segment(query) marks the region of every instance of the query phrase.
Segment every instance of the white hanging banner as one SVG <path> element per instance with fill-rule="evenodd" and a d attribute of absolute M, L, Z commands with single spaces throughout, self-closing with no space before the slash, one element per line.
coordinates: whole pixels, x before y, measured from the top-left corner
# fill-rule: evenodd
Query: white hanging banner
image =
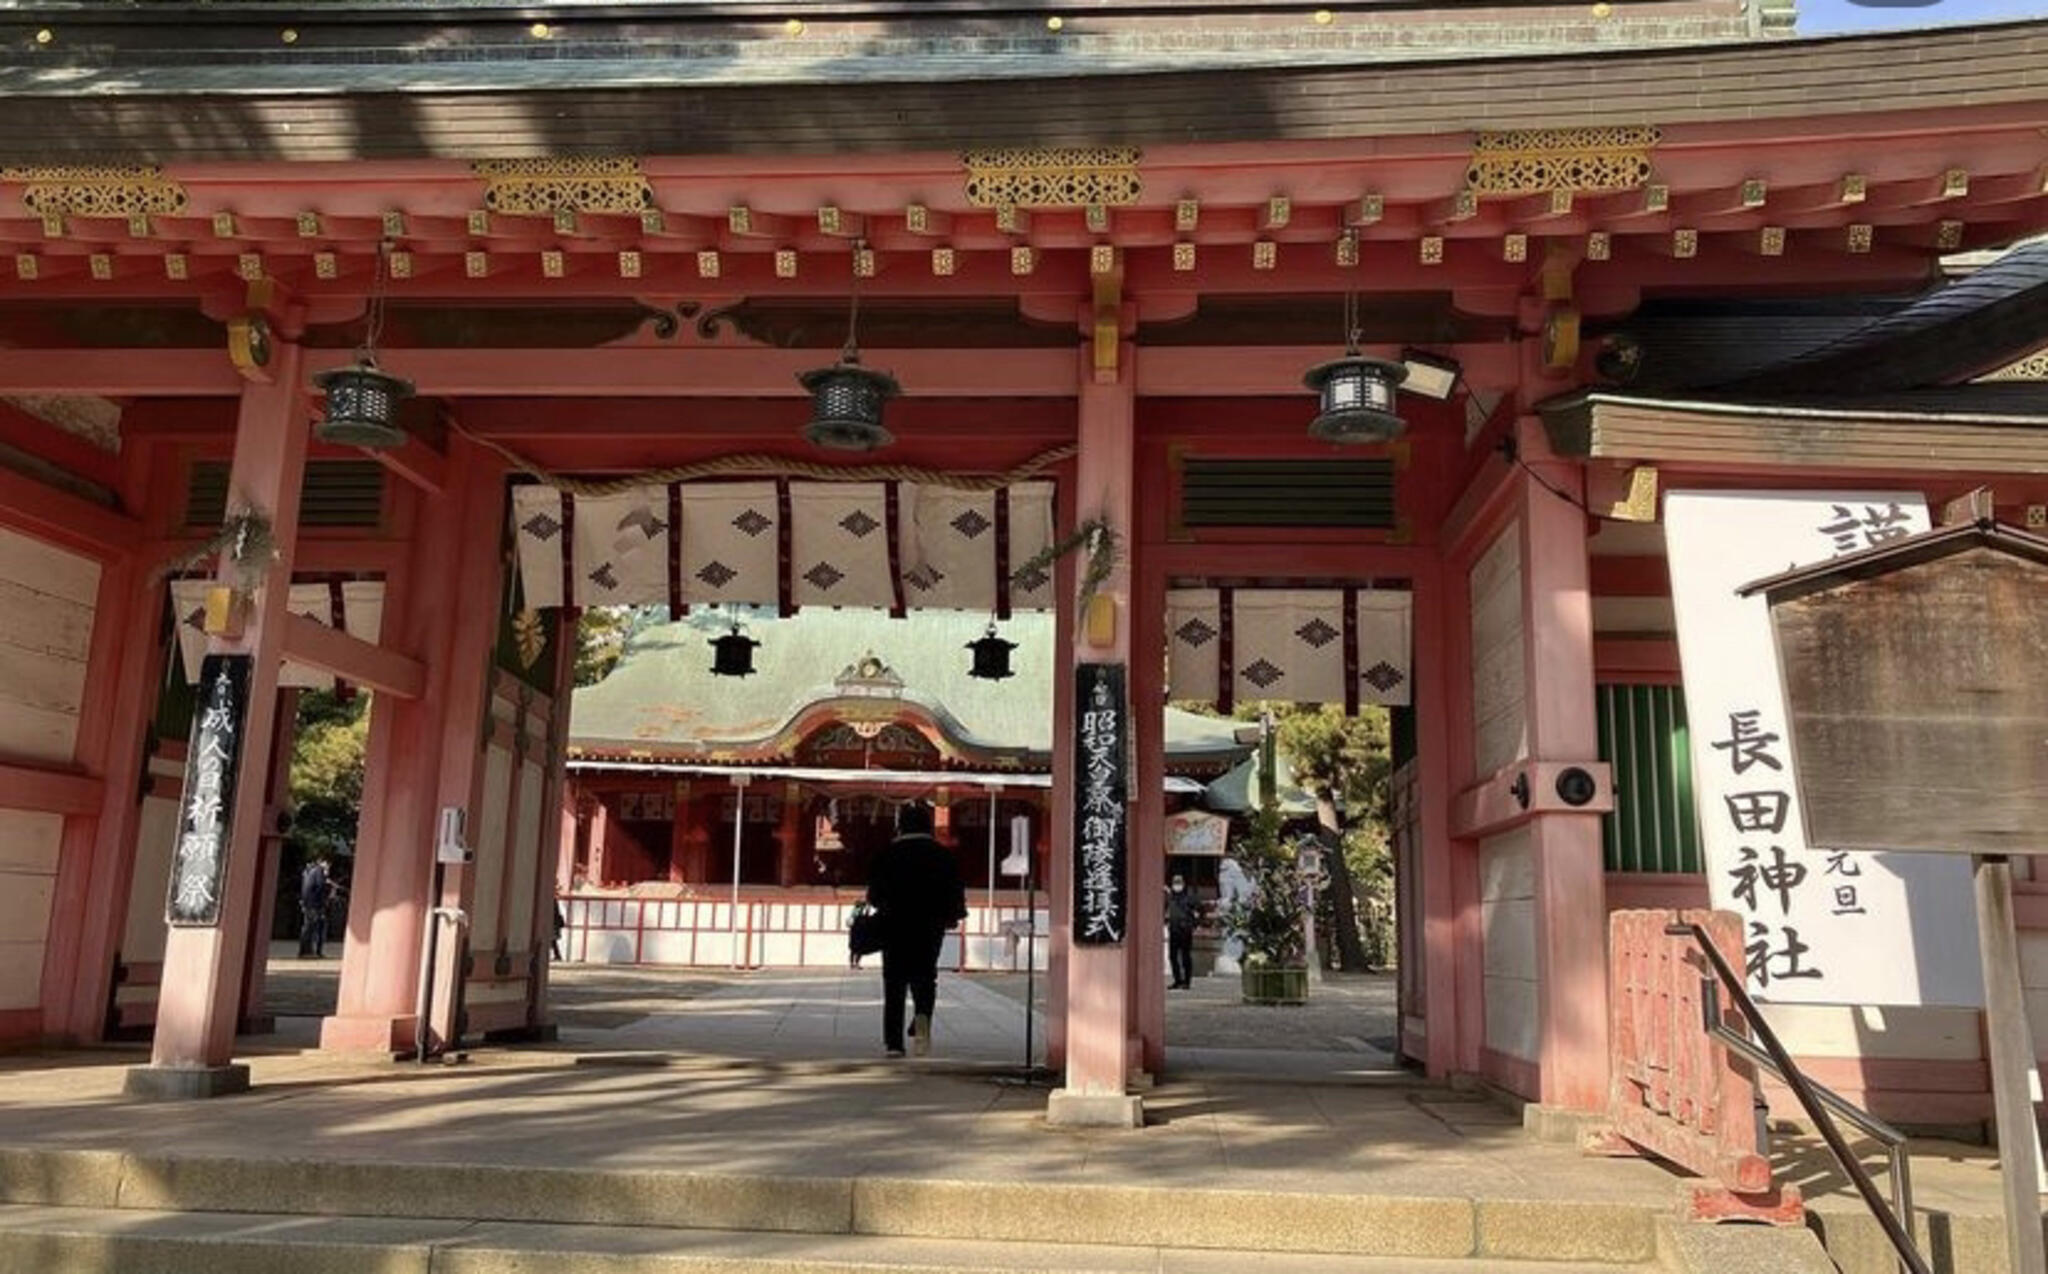
<path fill-rule="evenodd" d="M 1412 594 L 1402 590 L 1363 590 L 1356 595 L 1356 675 L 1360 702 L 1390 706 L 1409 706 L 1412 693 Z"/>
<path fill-rule="evenodd" d="M 1013 572 L 1053 542 L 1053 483 L 1036 481 L 986 493 L 910 483 L 744 480 L 642 486 L 598 496 L 573 496 L 538 483 L 514 487 L 510 513 L 524 608 L 618 605 L 819 605 L 893 609 L 946 608 L 987 612 L 1049 609 L 1054 601 L 1052 571 Z"/>
<path fill-rule="evenodd" d="M 287 596 L 287 610 L 329 627 L 340 627 L 349 635 L 375 645 L 380 638 L 385 584 L 374 581 L 341 581 L 338 587 L 329 583 L 292 583 Z M 180 660 L 187 684 L 197 686 L 208 639 L 203 627 L 205 595 L 213 581 L 204 579 L 177 579 L 170 582 Z M 336 681 L 332 674 L 287 661 L 281 667 L 278 684 L 283 688 L 330 689 Z"/>
<path fill-rule="evenodd" d="M 791 567 L 794 604 L 893 609 L 900 608 L 892 548 L 901 543 L 901 515 L 895 515 L 896 528 L 890 526 L 892 512 L 891 483 L 791 483 L 792 541 Z"/>
<path fill-rule="evenodd" d="M 780 502 L 775 481 L 746 482 L 690 484 L 681 488 L 682 527 L 680 561 L 680 587 L 685 604 L 746 604 L 770 606 L 779 605 Z M 661 604 L 665 596 L 647 598 L 640 604 Z"/>
<path fill-rule="evenodd" d="M 1234 677 L 1234 701 L 1278 700 L 1300 703 L 1345 703 L 1346 695 L 1343 593 L 1338 590 L 1295 590 L 1235 589 L 1232 664 L 1225 674 Z"/>
<path fill-rule="evenodd" d="M 573 519 L 575 605 L 582 607 L 615 605 L 655 598 L 666 600 L 668 571 L 668 511 L 664 488 L 637 488 L 619 494 L 576 498 Z"/>
<path fill-rule="evenodd" d="M 1766 492 L 1672 491 L 1666 497 L 1664 518 L 1690 733 L 1696 798 L 1712 905 L 1744 917 L 1749 987 L 1759 1000 L 1784 1003 L 1975 1006 L 1983 1003 L 1969 862 L 1948 855 L 1850 852 L 1808 846 L 1791 764 L 1786 712 L 1767 604 L 1762 596 L 1740 597 L 1736 590 L 1751 581 L 1928 529 L 1925 499 L 1913 492 Z"/>
<path fill-rule="evenodd" d="M 1169 643 L 1169 698 L 1204 703 L 1218 703 L 1221 687 L 1220 669 L 1222 640 L 1221 603 L 1218 589 L 1174 589 L 1167 592 L 1165 625 Z"/>
<path fill-rule="evenodd" d="M 1174 699 L 1223 704 L 1256 700 L 1344 705 L 1408 706 L 1412 695 L 1412 595 L 1404 589 L 1169 589 L 1166 600 L 1169 696 Z"/>

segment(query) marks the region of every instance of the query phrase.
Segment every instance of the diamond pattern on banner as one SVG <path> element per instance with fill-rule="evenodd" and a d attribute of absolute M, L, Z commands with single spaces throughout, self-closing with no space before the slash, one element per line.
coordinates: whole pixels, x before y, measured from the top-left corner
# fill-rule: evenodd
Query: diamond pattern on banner
<path fill-rule="evenodd" d="M 1346 702 L 1343 633 L 1343 591 L 1242 589 L 1234 591 L 1234 695 L 1240 703 L 1271 698 L 1301 703 L 1342 703 Z"/>
<path fill-rule="evenodd" d="M 516 558 L 521 577 L 523 602 L 527 608 L 535 610 L 562 605 L 561 532 L 561 496 L 555 489 L 544 485 L 528 484 L 512 488 L 511 518 L 515 531 Z"/>
<path fill-rule="evenodd" d="M 886 486 L 881 483 L 798 482 L 791 485 L 793 565 L 798 573 L 792 587 L 796 604 L 891 608 L 895 597 L 886 535 L 881 534 L 887 514 Z"/>
<path fill-rule="evenodd" d="M 1010 488 L 1010 558 L 1012 571 L 1054 543 L 1054 483 L 1033 481 Z M 1055 603 L 1052 573 L 1038 572 L 1036 577 L 1013 577 L 1011 584 L 1012 608 L 1018 610 L 1051 609 Z"/>
<path fill-rule="evenodd" d="M 1362 591 L 1357 595 L 1358 665 L 1360 672 L 1359 702 L 1387 706 L 1406 706 L 1411 703 L 1413 655 L 1412 650 L 1412 595 L 1407 591 Z"/>
<path fill-rule="evenodd" d="M 775 529 L 776 493 L 773 481 L 692 483 L 682 486 L 681 501 L 683 513 L 681 594 L 686 604 L 753 604 L 773 606 L 779 603 L 778 536 Z"/>
<path fill-rule="evenodd" d="M 572 571 L 576 597 L 563 598 L 561 494 L 536 483 L 513 489 L 511 515 L 525 607 L 668 604 L 668 489 L 652 486 L 574 501 Z M 886 495 L 883 483 L 793 483 L 791 490 L 794 601 L 800 604 L 889 607 L 897 600 L 889 574 Z M 779 533 L 774 483 L 766 481 L 684 483 L 679 593 L 685 604 L 778 604 Z M 900 562 L 904 602 L 912 607 L 990 611 L 996 607 L 997 508 L 995 494 L 901 483 Z M 1013 570 L 1053 541 L 1053 483 L 1033 482 L 1010 488 L 1009 559 Z M 1035 571 L 1009 584 L 1013 609 L 1051 608 L 1053 572 Z"/>
<path fill-rule="evenodd" d="M 651 486 L 603 496 L 578 496 L 575 501 L 572 534 L 575 542 L 576 606 L 667 604 L 668 596 L 667 489 Z"/>
<path fill-rule="evenodd" d="M 1219 641 L 1221 633 L 1219 593 L 1214 589 L 1169 590 L 1166 597 L 1166 629 L 1169 639 L 1169 698 L 1214 704 L 1219 697 Z"/>
<path fill-rule="evenodd" d="M 177 633 L 180 660 L 187 683 L 196 685 L 208 640 L 203 628 L 204 596 L 212 581 L 203 579 L 182 579 L 170 581 L 171 597 L 178 618 Z M 381 632 L 385 585 L 380 581 L 350 581 L 342 583 L 344 631 L 362 641 L 378 643 Z M 325 583 L 292 584 L 287 599 L 287 610 L 333 627 L 333 601 L 330 586 Z M 282 665 L 278 684 L 284 688 L 331 688 L 336 680 L 330 673 L 288 661 Z"/>
<path fill-rule="evenodd" d="M 904 505 L 910 526 L 904 542 L 906 598 L 915 607 L 990 612 L 996 607 L 997 499 L 995 492 L 978 492 L 928 485 L 904 488 Z M 1013 571 L 1052 542 L 1052 484 L 1026 483 L 1010 488 L 1010 567 Z M 1051 572 L 1036 572 L 1030 578 L 1010 580 L 1012 609 L 1047 609 L 1053 601 Z"/>

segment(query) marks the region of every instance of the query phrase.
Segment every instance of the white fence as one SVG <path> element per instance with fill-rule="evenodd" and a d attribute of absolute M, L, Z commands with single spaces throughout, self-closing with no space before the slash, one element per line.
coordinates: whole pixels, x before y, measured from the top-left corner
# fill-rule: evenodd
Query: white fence
<path fill-rule="evenodd" d="M 849 961 L 846 932 L 855 899 L 835 901 L 741 897 L 736 913 L 730 899 L 650 898 L 611 894 L 573 894 L 560 899 L 566 920 L 560 948 L 564 962 L 725 967 L 810 967 L 844 965 Z M 1031 943 L 1026 930 L 1035 915 L 1035 964 L 1042 971 L 1048 966 L 1049 918 L 1043 904 L 1030 914 L 1020 901 L 1016 906 L 970 902 L 968 918 L 946 938 L 940 957 L 941 969 L 1023 971 Z"/>

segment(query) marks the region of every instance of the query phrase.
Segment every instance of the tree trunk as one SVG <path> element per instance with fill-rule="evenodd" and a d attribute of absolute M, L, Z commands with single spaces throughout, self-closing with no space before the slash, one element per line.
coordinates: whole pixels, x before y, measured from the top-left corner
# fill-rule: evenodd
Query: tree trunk
<path fill-rule="evenodd" d="M 1333 792 L 1321 789 L 1316 794 L 1320 839 L 1324 847 L 1324 858 L 1329 876 L 1335 922 L 1335 944 L 1343 969 L 1347 972 L 1365 972 L 1369 967 L 1360 937 L 1352 878 L 1343 850 L 1343 840 Z"/>

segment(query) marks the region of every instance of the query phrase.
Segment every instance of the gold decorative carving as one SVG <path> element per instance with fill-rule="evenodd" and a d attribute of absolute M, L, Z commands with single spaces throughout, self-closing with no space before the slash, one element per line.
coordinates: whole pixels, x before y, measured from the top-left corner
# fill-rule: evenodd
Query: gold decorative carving
<path fill-rule="evenodd" d="M 2043 348 L 2024 358 L 1977 378 L 1981 381 L 2048 381 L 2048 348 Z"/>
<path fill-rule="evenodd" d="M 636 158 L 624 157 L 477 160 L 472 168 L 486 183 L 484 202 L 488 210 L 503 214 L 552 216 L 558 212 L 637 215 L 654 206 L 654 194 Z"/>
<path fill-rule="evenodd" d="M 175 215 L 184 211 L 188 196 L 180 184 L 165 177 L 158 166 L 9 166 L 0 169 L 0 182 L 26 184 L 21 198 L 28 209 L 45 218 L 71 216 L 127 219 L 137 214 Z"/>
<path fill-rule="evenodd" d="M 1656 126 L 1619 126 L 1481 132 L 1476 139 L 1465 185 L 1481 195 L 1524 195 L 1560 190 L 1593 192 L 1631 190 L 1645 185 L 1651 173 L 1650 153 L 1661 137 Z"/>
<path fill-rule="evenodd" d="M 1138 147 L 1111 147 L 1075 148 L 1010 148 L 967 152 L 962 159 L 967 170 L 966 195 L 971 206 L 989 208 L 1007 204 L 1028 208 L 1084 207 L 1088 205 L 1125 206 L 1137 203 L 1142 193 L 1142 179 L 1138 169 L 1141 153 Z"/>

